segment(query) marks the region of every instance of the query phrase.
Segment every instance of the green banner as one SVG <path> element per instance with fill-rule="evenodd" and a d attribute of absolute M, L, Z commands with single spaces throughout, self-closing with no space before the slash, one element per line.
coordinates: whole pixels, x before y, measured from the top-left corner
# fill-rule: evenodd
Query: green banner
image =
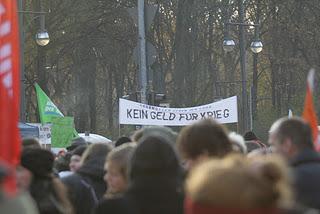
<path fill-rule="evenodd" d="M 65 148 L 70 145 L 71 140 L 74 138 L 74 118 L 72 117 L 54 117 L 56 118 L 52 118 L 52 122 L 51 135 L 52 136 L 51 141 L 51 147 L 60 148 Z"/>
<path fill-rule="evenodd" d="M 60 110 L 57 107 L 50 99 L 41 88 L 37 83 L 35 83 L 35 87 L 37 96 L 38 106 L 40 118 L 40 122 L 43 124 L 48 123 L 53 123 L 53 119 L 58 117 L 64 117 L 64 116 Z M 73 135 L 75 137 L 79 136 L 77 132 L 74 128 Z"/>

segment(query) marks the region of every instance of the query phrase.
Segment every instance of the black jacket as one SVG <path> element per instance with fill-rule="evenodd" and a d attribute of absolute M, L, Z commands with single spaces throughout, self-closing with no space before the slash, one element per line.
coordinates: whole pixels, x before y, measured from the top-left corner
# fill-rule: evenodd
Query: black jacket
<path fill-rule="evenodd" d="M 320 155 L 312 149 L 304 149 L 303 151 L 299 152 L 299 154 L 291 160 L 291 166 L 293 167 L 294 179 L 294 188 L 296 195 L 297 203 L 313 208 L 320 209 Z"/>
<path fill-rule="evenodd" d="M 141 180 L 137 183 L 133 183 L 123 197 L 104 200 L 100 202 L 98 206 L 95 211 L 95 214 L 102 214 L 106 213 L 115 214 L 183 214 L 183 196 L 179 189 L 175 183 L 176 182 L 169 181 L 165 178 L 154 178 L 153 179 Z"/>
<path fill-rule="evenodd" d="M 93 209 L 98 203 L 98 202 L 102 197 L 106 191 L 106 185 L 103 179 L 104 172 L 103 167 L 105 160 L 104 158 L 96 158 L 87 161 L 77 172 L 69 176 L 62 178 L 62 182 L 67 186 L 70 197 L 72 203 L 76 214 L 88 214 L 92 213 Z"/>

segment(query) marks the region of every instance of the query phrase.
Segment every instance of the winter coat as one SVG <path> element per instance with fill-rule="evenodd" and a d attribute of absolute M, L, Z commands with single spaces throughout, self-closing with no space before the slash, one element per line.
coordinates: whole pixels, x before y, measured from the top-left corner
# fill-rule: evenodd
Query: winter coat
<path fill-rule="evenodd" d="M 302 151 L 291 160 L 291 166 L 293 167 L 294 179 L 294 188 L 296 195 L 297 203 L 313 208 L 320 209 L 320 155 L 312 149 L 305 149 Z"/>
<path fill-rule="evenodd" d="M 103 169 L 105 158 L 100 157 L 94 158 L 89 160 L 75 173 L 69 176 L 62 178 L 62 182 L 67 186 L 70 197 L 71 202 L 73 205 L 76 214 L 88 214 L 92 213 L 93 208 L 98 204 L 98 202 L 102 197 L 106 191 L 106 185 L 103 179 L 104 172 Z"/>
<path fill-rule="evenodd" d="M 137 183 L 133 183 L 130 187 L 127 193 L 125 193 L 123 197 L 104 200 L 100 202 L 94 213 L 97 214 L 109 213 L 116 214 L 170 214 L 183 214 L 183 197 L 181 193 L 177 191 L 173 183 L 165 178 L 152 178 L 140 180 Z"/>
<path fill-rule="evenodd" d="M 105 199 L 99 202 L 98 206 L 95 208 L 94 213 L 95 214 L 108 214 L 106 213 L 115 214 L 138 214 L 133 207 L 135 207 L 134 206 L 131 201 L 126 198 L 128 197 L 117 197 L 115 198 Z"/>

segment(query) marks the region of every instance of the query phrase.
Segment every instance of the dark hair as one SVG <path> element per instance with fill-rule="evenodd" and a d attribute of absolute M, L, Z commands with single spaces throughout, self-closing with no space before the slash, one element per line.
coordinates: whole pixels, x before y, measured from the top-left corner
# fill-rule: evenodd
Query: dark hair
<path fill-rule="evenodd" d="M 38 148 L 30 148 L 23 150 L 21 156 L 21 165 L 32 172 L 32 174 L 36 177 L 50 177 L 52 172 L 54 161 L 54 155 L 49 151 L 44 149 Z"/>
<path fill-rule="evenodd" d="M 77 155 L 81 157 L 85 151 L 88 147 L 87 145 L 81 145 L 83 146 L 79 146 L 72 151 L 71 155 Z"/>
<path fill-rule="evenodd" d="M 190 126 L 184 127 L 180 133 L 177 140 L 178 148 L 182 156 L 189 158 L 194 159 L 203 153 L 207 152 L 209 156 L 213 156 L 222 157 L 228 153 L 232 151 L 232 145 L 227 135 L 227 133 L 224 127 L 215 121 L 211 119 L 205 119 Z"/>
<path fill-rule="evenodd" d="M 280 144 L 281 143 L 287 138 L 289 138 L 293 144 L 297 146 L 299 148 L 313 148 L 313 143 L 312 132 L 310 126 L 302 119 L 297 117 L 293 117 L 295 118 L 282 119 L 281 124 L 280 122 L 279 126 L 275 131 L 275 136 L 278 140 Z"/>
<path fill-rule="evenodd" d="M 67 193 L 61 181 L 56 178 L 54 178 L 52 174 L 54 158 L 53 154 L 49 151 L 44 149 L 33 148 L 23 150 L 21 157 L 21 165 L 31 171 L 33 175 L 31 183 L 29 189 L 31 195 L 35 201 L 40 212 L 41 213 L 49 214 L 72 213 L 72 208 L 70 203 L 67 197 Z"/>
<path fill-rule="evenodd" d="M 23 149 L 30 148 L 41 148 L 40 144 L 38 140 L 34 138 L 26 138 L 22 140 L 22 143 Z"/>
<path fill-rule="evenodd" d="M 245 133 L 244 136 L 243 135 L 245 141 L 259 140 L 257 136 L 256 136 L 254 132 L 250 131 L 249 131 Z"/>
<path fill-rule="evenodd" d="M 172 147 L 166 139 L 159 136 L 148 136 L 142 138 L 139 143 L 133 154 L 131 161 L 130 170 L 130 178 L 133 180 L 140 177 L 159 176 L 177 176 L 179 172 L 180 168 L 178 159 L 175 152 Z"/>
<path fill-rule="evenodd" d="M 182 209 L 183 199 L 181 192 L 182 183 L 181 170 L 175 151 L 168 141 L 168 139 L 161 136 L 143 136 L 139 141 L 131 160 L 131 165 L 129 165 L 129 179 L 130 177 L 129 186 L 125 197 L 134 203 L 134 211 L 138 211 L 142 214 L 148 214 L 152 213 L 155 214 L 161 213 L 172 214 L 183 213 Z"/>

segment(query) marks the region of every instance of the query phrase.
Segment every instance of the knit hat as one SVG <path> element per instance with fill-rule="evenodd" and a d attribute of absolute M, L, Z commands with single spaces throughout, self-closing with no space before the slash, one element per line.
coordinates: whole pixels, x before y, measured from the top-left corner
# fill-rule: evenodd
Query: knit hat
<path fill-rule="evenodd" d="M 32 172 L 33 175 L 37 177 L 49 177 L 52 172 L 54 160 L 54 158 L 53 154 L 49 151 L 44 149 L 38 148 L 31 148 L 23 151 L 21 157 L 21 165 Z"/>

